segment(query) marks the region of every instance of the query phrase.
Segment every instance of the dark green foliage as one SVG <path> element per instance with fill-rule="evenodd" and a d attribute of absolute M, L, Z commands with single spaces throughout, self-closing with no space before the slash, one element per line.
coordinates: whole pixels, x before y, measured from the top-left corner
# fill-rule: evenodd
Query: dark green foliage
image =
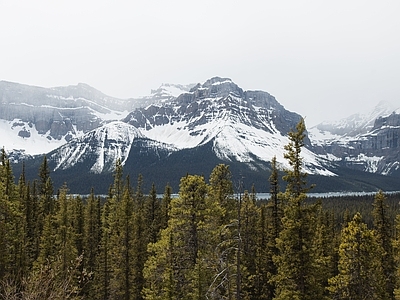
<path fill-rule="evenodd" d="M 381 257 L 381 262 L 382 270 L 385 280 L 385 287 L 386 293 L 390 299 L 394 299 L 394 291 L 395 281 L 394 274 L 395 268 L 393 252 L 393 247 L 392 243 L 393 239 L 393 226 L 389 219 L 388 212 L 388 206 L 386 203 L 386 198 L 383 192 L 379 191 L 375 196 L 373 206 L 373 212 L 372 212 L 377 241 L 379 245 L 383 251 Z"/>
<path fill-rule="evenodd" d="M 339 264 L 338 268 L 339 274 L 329 280 L 329 289 L 332 294 L 333 299 L 352 299 L 356 300 L 360 299 L 390 299 L 387 293 L 383 271 L 380 258 L 383 252 L 382 248 L 379 244 L 373 231 L 368 229 L 365 223 L 363 223 L 361 215 L 358 212 L 350 223 L 342 231 L 339 249 Z"/>
<path fill-rule="evenodd" d="M 29 183 L 23 167 L 16 185 L 9 161 L 2 150 L 0 169 L 0 299 L 7 299 L 247 299 L 400 299 L 400 241 L 400 219 L 399 194 L 383 194 L 316 199 L 305 196 L 309 188 L 302 166 L 301 151 L 304 126 L 301 121 L 296 130 L 289 135 L 290 143 L 285 148 L 290 168 L 285 173 L 282 193 L 279 186 L 280 173 L 273 158 L 269 178 L 271 197 L 262 202 L 257 200 L 254 185 L 251 190 L 233 194 L 231 166 L 219 164 L 211 171 L 208 184 L 201 175 L 186 175 L 181 178 L 178 198 L 173 198 L 171 186 L 166 184 L 162 199 L 157 198 L 156 182 L 144 193 L 147 188 L 143 175 L 138 176 L 136 187 L 132 189 L 129 175 L 125 177 L 121 161 L 116 161 L 114 176 L 107 179 L 112 183 L 107 197 L 96 196 L 93 189 L 87 197 L 70 195 L 66 185 L 62 186 L 54 197 L 53 184 L 46 157 L 41 164 L 38 178 Z M 79 182 L 88 189 L 91 183 Z M 259 179 L 266 182 L 268 175 Z"/>

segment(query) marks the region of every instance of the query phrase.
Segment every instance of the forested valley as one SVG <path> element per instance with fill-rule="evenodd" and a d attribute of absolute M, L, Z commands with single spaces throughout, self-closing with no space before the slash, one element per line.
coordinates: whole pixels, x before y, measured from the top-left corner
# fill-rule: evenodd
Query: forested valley
<path fill-rule="evenodd" d="M 142 184 L 145 179 L 140 176 L 132 180 L 124 171 L 120 160 L 116 161 L 112 184 L 106 197 L 96 195 L 94 189 L 88 196 L 70 195 L 67 184 L 54 191 L 46 156 L 38 172 L 38 178 L 31 183 L 26 180 L 24 173 L 15 181 L 10 161 L 2 150 L 0 165 L 0 299 L 215 299 L 275 299 L 279 300 L 352 299 L 400 299 L 400 195 L 377 192 L 374 196 L 325 198 L 308 198 L 307 193 L 313 188 L 302 168 L 301 151 L 306 132 L 303 119 L 289 135 L 289 143 L 285 147 L 285 156 L 290 166 L 281 178 L 276 160 L 272 159 L 272 171 L 265 184 L 270 190 L 270 199 L 258 199 L 255 186 L 248 191 L 233 183 L 228 165 L 217 165 L 207 179 L 202 175 L 187 175 L 181 179 L 178 197 L 173 197 L 171 186 L 162 187 L 164 195 L 158 198 L 156 182 L 149 191 L 143 191 Z"/>

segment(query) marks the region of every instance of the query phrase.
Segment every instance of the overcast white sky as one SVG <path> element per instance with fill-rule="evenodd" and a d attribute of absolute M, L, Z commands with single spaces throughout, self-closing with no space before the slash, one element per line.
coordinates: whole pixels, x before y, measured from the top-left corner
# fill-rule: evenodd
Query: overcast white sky
<path fill-rule="evenodd" d="M 4 80 L 45 87 L 62 86 L 84 82 L 111 96 L 125 98 L 147 94 L 164 83 L 201 83 L 214 76 L 228 77 L 245 90 L 263 90 L 272 94 L 288 109 L 306 116 L 307 126 L 314 125 L 324 120 L 334 120 L 367 108 L 372 108 L 382 100 L 389 101 L 400 108 L 400 1 L 341 0 L 331 1 L 283 0 L 279 1 L 257 0 L 159 0 L 128 1 L 78 0 L 59 1 L 29 0 L 0 0 L 0 80 Z"/>

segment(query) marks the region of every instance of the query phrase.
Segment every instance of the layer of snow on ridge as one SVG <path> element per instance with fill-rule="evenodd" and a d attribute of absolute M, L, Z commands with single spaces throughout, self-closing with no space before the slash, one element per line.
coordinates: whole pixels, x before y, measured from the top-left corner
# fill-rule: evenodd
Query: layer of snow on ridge
<path fill-rule="evenodd" d="M 26 154 L 33 155 L 47 153 L 67 143 L 67 142 L 64 138 L 59 140 L 53 139 L 47 139 L 48 133 L 44 134 L 39 134 L 34 126 L 29 126 L 29 124 L 20 120 L 16 119 L 12 121 L 0 120 L 1 143 L 0 147 L 4 147 L 6 151 L 17 150 L 23 149 Z M 21 137 L 17 134 L 22 130 L 30 133 L 30 137 Z M 77 134 L 82 134 L 81 132 L 77 132 Z"/>
<path fill-rule="evenodd" d="M 133 126 L 122 122 L 113 122 L 100 128 L 96 132 L 98 136 L 98 139 L 101 143 L 98 148 L 98 157 L 95 164 L 92 166 L 91 171 L 95 173 L 99 173 L 103 171 L 105 165 L 113 165 L 117 158 L 121 159 L 122 165 L 124 165 L 129 155 L 129 154 L 133 140 L 138 137 L 143 137 L 139 130 Z M 104 146 L 107 140 L 109 145 L 108 148 Z"/>
<path fill-rule="evenodd" d="M 320 146 L 332 143 L 333 142 L 339 142 L 339 140 L 341 144 L 345 144 L 350 141 L 354 139 L 353 137 L 348 137 L 335 134 L 332 133 L 328 131 L 324 131 L 317 128 L 317 127 L 313 127 L 309 129 L 307 129 L 308 133 L 308 137 L 310 138 L 311 143 L 315 146 Z"/>
<path fill-rule="evenodd" d="M 360 154 L 356 157 L 346 157 L 345 160 L 348 161 L 364 163 L 366 164 L 365 171 L 368 172 L 372 173 L 376 173 L 378 169 L 378 165 L 383 158 L 384 160 L 384 157 L 380 157 L 374 156 L 371 157 L 366 155 L 362 153 L 363 154 Z"/>
<path fill-rule="evenodd" d="M 238 161 L 246 163 L 251 163 L 255 157 L 263 161 L 270 161 L 275 156 L 280 168 L 291 168 L 284 156 L 285 151 L 283 147 L 289 143 L 288 137 L 283 136 L 277 132 L 273 133 L 268 132 L 261 129 L 256 129 L 243 124 L 228 124 L 221 129 L 214 142 L 214 150 L 219 158 L 230 160 L 233 158 Z M 303 166 L 305 171 L 310 174 L 317 174 L 327 176 L 337 176 L 335 174 L 326 169 L 320 164 L 316 155 L 304 147 L 302 150 L 302 156 L 307 164 Z"/>
<path fill-rule="evenodd" d="M 232 80 L 228 79 L 224 81 L 218 81 L 213 83 L 212 85 L 218 85 L 226 83 L 233 83 Z"/>
<path fill-rule="evenodd" d="M 181 87 L 177 85 L 171 84 L 163 84 L 160 88 L 163 90 L 166 95 L 168 95 L 172 96 L 176 98 L 177 97 L 183 93 L 187 91 Z"/>
<path fill-rule="evenodd" d="M 133 126 L 119 121 L 115 121 L 93 130 L 81 137 L 72 141 L 58 150 L 58 156 L 60 158 L 55 169 L 66 169 L 85 159 L 84 155 L 92 155 L 96 158 L 95 162 L 91 168 L 91 172 L 96 173 L 101 173 L 107 167 L 114 166 L 116 159 L 120 158 L 123 165 L 128 157 L 133 140 L 138 137 L 143 137 L 139 130 Z M 94 145 L 86 143 L 87 139 L 91 140 L 93 139 L 98 142 Z"/>

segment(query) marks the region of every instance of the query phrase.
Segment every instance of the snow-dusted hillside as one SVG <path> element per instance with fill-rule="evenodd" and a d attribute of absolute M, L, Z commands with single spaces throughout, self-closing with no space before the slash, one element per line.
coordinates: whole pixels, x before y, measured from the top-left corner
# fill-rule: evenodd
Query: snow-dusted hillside
<path fill-rule="evenodd" d="M 151 105 L 145 108 L 134 111 L 124 120 L 140 129 L 144 135 L 151 139 L 171 144 L 180 149 L 187 149 L 199 147 L 212 141 L 215 154 L 224 161 L 233 161 L 245 163 L 252 168 L 265 168 L 274 155 L 283 167 L 288 167 L 286 161 L 283 157 L 284 146 L 289 142 L 287 135 L 288 131 L 294 129 L 301 116 L 288 111 L 281 105 L 269 93 L 258 91 L 244 91 L 228 78 L 215 77 L 202 84 L 198 84 L 188 92 L 181 95 L 175 100 L 163 103 Z M 335 175 L 323 167 L 317 156 L 305 148 L 304 153 L 307 172 L 328 175 Z"/>
<path fill-rule="evenodd" d="M 309 130 L 309 136 L 314 147 L 314 151 L 320 154 L 320 156 L 352 169 L 373 173 L 388 175 L 400 170 L 400 163 L 398 155 L 400 148 L 400 142 L 397 141 L 400 134 L 400 118 L 399 109 L 395 110 L 392 104 L 385 102 L 380 102 L 375 108 L 368 113 L 362 114 L 356 114 L 335 123 L 323 123 L 314 127 Z"/>
<path fill-rule="evenodd" d="M 324 122 L 308 129 L 310 138 L 315 145 L 327 144 L 332 141 L 338 141 L 345 142 L 366 133 L 372 129 L 377 118 L 384 116 L 389 115 L 397 108 L 387 101 L 382 101 L 371 110 L 367 112 L 354 114 L 346 118 L 332 122 Z"/>
<path fill-rule="evenodd" d="M 124 122 L 116 121 L 107 124 L 89 132 L 83 136 L 75 139 L 50 153 L 49 159 L 55 162 L 56 166 L 53 171 L 61 170 L 65 170 L 69 168 L 75 167 L 80 164 L 91 173 L 99 174 L 105 172 L 110 172 L 114 169 L 116 160 L 120 159 L 122 164 L 124 165 L 129 156 L 130 151 L 133 141 L 139 139 L 145 138 L 138 129 Z M 175 150 L 172 146 L 165 145 L 164 147 L 171 151 Z"/>
<path fill-rule="evenodd" d="M 4 147 L 11 157 L 17 160 L 25 155 L 33 155 L 47 153 L 65 144 L 75 138 L 81 137 L 88 132 L 112 121 L 120 120 L 126 117 L 131 110 L 155 103 L 160 103 L 174 99 L 182 93 L 188 91 L 193 85 L 183 85 L 163 84 L 158 89 L 151 91 L 150 95 L 138 98 L 120 99 L 108 96 L 89 86 L 81 83 L 74 86 L 47 88 L 38 87 L 3 81 L 0 81 L 0 118 L 1 142 L 0 147 Z"/>
<path fill-rule="evenodd" d="M 75 86 L 48 88 L 44 88 L 0 81 L 0 124 L 2 135 L 1 145 L 8 153 L 18 152 L 30 155 L 46 153 L 63 145 L 74 138 L 83 136 L 83 134 L 113 120 L 119 120 L 126 116 L 132 105 L 128 101 L 107 96 L 85 84 L 79 84 Z"/>

